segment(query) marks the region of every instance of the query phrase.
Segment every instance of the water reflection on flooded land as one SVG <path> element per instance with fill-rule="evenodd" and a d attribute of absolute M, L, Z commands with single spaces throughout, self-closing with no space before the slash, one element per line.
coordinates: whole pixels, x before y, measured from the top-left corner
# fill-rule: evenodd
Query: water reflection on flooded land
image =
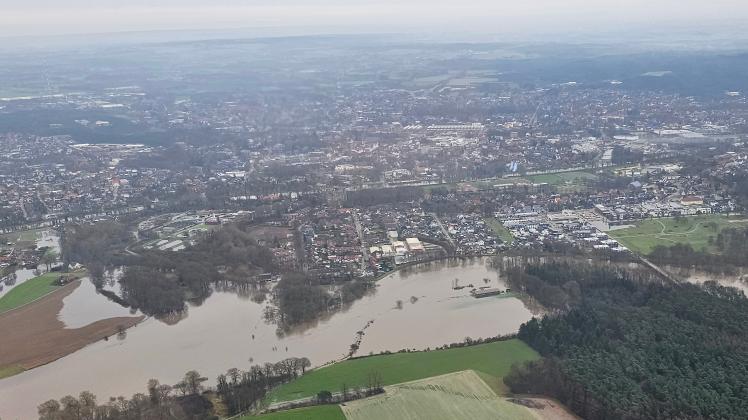
<path fill-rule="evenodd" d="M 165 383 L 176 383 L 187 370 L 195 369 L 212 380 L 230 367 L 246 368 L 253 364 L 276 361 L 289 357 L 308 357 L 315 366 L 344 357 L 360 331 L 368 325 L 361 339 L 359 354 L 407 348 L 422 349 L 464 340 L 465 337 L 478 338 L 512 333 L 533 315 L 520 300 L 512 297 L 490 297 L 478 299 L 470 295 L 470 288 L 454 289 L 456 278 L 458 286 L 472 284 L 477 287 L 505 287 L 497 272 L 490 268 L 486 259 L 444 261 L 414 266 L 394 273 L 380 280 L 376 291 L 316 324 L 278 336 L 275 324 L 266 322 L 264 314 L 269 304 L 252 301 L 251 294 L 216 291 L 199 306 L 190 306 L 179 322 L 170 325 L 155 319 L 149 319 L 127 331 L 127 339 L 98 342 L 48 365 L 0 381 L 0 418 L 34 418 L 37 404 L 49 399 L 92 389 L 102 400 L 111 395 L 126 395 L 143 391 L 149 378 L 158 378 Z M 91 313 L 77 320 L 63 309 L 60 319 L 81 323 L 96 316 Z M 101 311 L 111 310 L 103 305 Z"/>
<path fill-rule="evenodd" d="M 87 278 L 83 278 L 80 286 L 76 288 L 74 292 L 64 298 L 62 310 L 58 313 L 58 319 L 64 323 L 66 328 L 70 329 L 83 327 L 99 320 L 117 317 L 124 317 L 140 315 L 138 312 L 134 312 L 111 301 L 97 292 L 95 287 L 91 281 Z"/>

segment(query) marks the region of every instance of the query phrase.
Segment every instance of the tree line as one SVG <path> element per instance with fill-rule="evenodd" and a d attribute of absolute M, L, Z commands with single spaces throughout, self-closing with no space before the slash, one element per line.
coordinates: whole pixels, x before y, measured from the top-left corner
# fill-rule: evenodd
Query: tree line
<path fill-rule="evenodd" d="M 204 389 L 203 384 L 207 379 L 194 370 L 185 374 L 184 379 L 174 386 L 163 384 L 154 379 L 149 380 L 147 386 L 147 392 L 134 394 L 130 399 L 123 397 L 111 397 L 107 402 L 99 404 L 95 395 L 88 391 L 81 392 L 77 398 L 69 395 L 57 400 L 50 400 L 38 406 L 39 420 L 184 420 L 188 419 L 217 420 L 218 416 L 213 413 L 213 405 L 203 393 Z"/>
<path fill-rule="evenodd" d="M 137 393 L 130 398 L 112 397 L 104 403 L 98 403 L 95 395 L 88 391 L 81 392 L 78 397 L 66 396 L 58 400 L 50 400 L 38 406 L 39 420 L 46 420 L 218 420 L 217 413 L 231 415 L 237 414 L 258 407 L 267 394 L 272 388 L 295 379 L 304 374 L 311 364 L 308 358 L 288 358 L 278 362 L 252 366 L 247 372 L 234 368 L 218 376 L 215 388 L 206 388 L 205 384 L 209 379 L 192 370 L 186 373 L 181 381 L 174 385 L 161 384 L 158 380 L 152 379 L 148 381 L 146 393 Z"/>
<path fill-rule="evenodd" d="M 308 358 L 288 358 L 274 364 L 270 363 L 253 366 L 247 371 L 243 371 L 236 369 L 229 369 L 226 373 L 218 376 L 216 390 L 217 394 L 225 404 L 229 415 L 237 414 L 257 407 L 271 389 L 279 385 L 293 380 L 304 374 L 311 364 Z"/>

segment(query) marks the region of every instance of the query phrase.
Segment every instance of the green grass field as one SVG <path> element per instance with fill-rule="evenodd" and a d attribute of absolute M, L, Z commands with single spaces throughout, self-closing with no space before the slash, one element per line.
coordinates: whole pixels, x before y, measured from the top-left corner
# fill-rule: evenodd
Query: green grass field
<path fill-rule="evenodd" d="M 512 243 L 514 239 L 510 231 L 498 220 L 491 217 L 489 217 L 484 219 L 486 223 L 494 232 L 504 243 L 508 244 Z"/>
<path fill-rule="evenodd" d="M 340 391 L 343 383 L 349 388 L 365 386 L 369 373 L 376 373 L 380 375 L 384 386 L 470 369 L 489 375 L 495 378 L 501 378 L 507 374 L 512 364 L 539 358 L 537 353 L 519 339 L 508 340 L 467 347 L 427 352 L 400 353 L 367 357 L 345 361 L 309 372 L 300 378 L 273 391 L 269 397 L 269 402 L 289 401 L 315 395 L 323 389 L 334 393 Z"/>
<path fill-rule="evenodd" d="M 717 252 L 709 242 L 709 238 L 715 238 L 721 230 L 728 228 L 748 228 L 748 219 L 742 218 L 730 218 L 720 215 L 704 215 L 681 218 L 665 218 L 646 220 L 637 223 L 635 227 L 607 232 L 609 235 L 634 252 L 647 255 L 658 245 L 669 246 L 677 244 L 690 244 L 694 249 L 710 252 Z"/>
<path fill-rule="evenodd" d="M 16 286 L 6 294 L 0 298 L 0 313 L 16 308 L 31 302 L 59 288 L 54 283 L 60 275 L 67 273 L 52 272 L 54 273 L 46 273 L 42 275 L 26 281 Z M 75 277 L 80 277 L 84 273 L 77 273 Z"/>
<path fill-rule="evenodd" d="M 256 419 L 261 420 L 347 420 L 341 409 L 338 405 L 322 405 L 320 406 L 308 407 L 283 411 L 257 416 L 245 416 L 240 418 L 240 420 L 252 420 Z"/>

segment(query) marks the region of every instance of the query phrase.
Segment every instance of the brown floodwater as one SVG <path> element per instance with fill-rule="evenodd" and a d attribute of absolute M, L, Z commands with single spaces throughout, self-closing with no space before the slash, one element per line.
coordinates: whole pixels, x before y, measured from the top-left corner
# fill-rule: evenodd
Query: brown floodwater
<path fill-rule="evenodd" d="M 308 357 L 314 366 L 345 357 L 358 332 L 366 327 L 358 355 L 409 348 L 420 349 L 461 341 L 467 337 L 478 338 L 513 333 L 533 315 L 518 298 L 506 297 L 472 298 L 468 288 L 453 290 L 455 278 L 460 285 L 505 287 L 498 273 L 488 266 L 488 259 L 445 261 L 414 266 L 394 273 L 380 280 L 375 292 L 354 303 L 350 307 L 300 331 L 278 337 L 275 325 L 265 322 L 263 314 L 269 303 L 260 304 L 231 292 L 214 292 L 201 306 L 191 306 L 183 319 L 171 325 L 155 319 L 149 319 L 128 330 L 125 338 L 98 342 L 54 362 L 0 381 L 0 418 L 7 420 L 35 418 L 37 405 L 50 399 L 89 390 L 97 394 L 100 402 L 107 401 L 109 397 L 144 392 L 147 381 L 155 377 L 163 383 L 177 383 L 186 371 L 194 369 L 214 382 L 217 375 L 233 367 L 247 369 L 250 365 L 276 361 L 289 357 Z M 67 299 L 59 317 L 70 327 L 120 314 L 121 309 L 114 308 L 91 288 L 86 287 Z M 90 309 L 75 309 L 91 301 Z"/>

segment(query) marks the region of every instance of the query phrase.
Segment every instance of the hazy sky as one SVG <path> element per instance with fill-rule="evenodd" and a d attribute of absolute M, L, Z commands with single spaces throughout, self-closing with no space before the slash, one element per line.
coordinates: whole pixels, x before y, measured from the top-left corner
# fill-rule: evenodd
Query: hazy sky
<path fill-rule="evenodd" d="M 243 0 L 0 0 L 0 36 L 13 36 L 179 29 L 210 29 L 276 27 L 304 27 L 313 32 L 324 32 L 343 27 L 364 32 L 383 32 L 404 30 L 456 32 L 467 30 L 476 32 L 543 31 L 587 30 L 592 31 L 623 27 L 627 25 L 685 25 L 713 26 L 723 21 L 748 22 L 748 0 Z"/>

